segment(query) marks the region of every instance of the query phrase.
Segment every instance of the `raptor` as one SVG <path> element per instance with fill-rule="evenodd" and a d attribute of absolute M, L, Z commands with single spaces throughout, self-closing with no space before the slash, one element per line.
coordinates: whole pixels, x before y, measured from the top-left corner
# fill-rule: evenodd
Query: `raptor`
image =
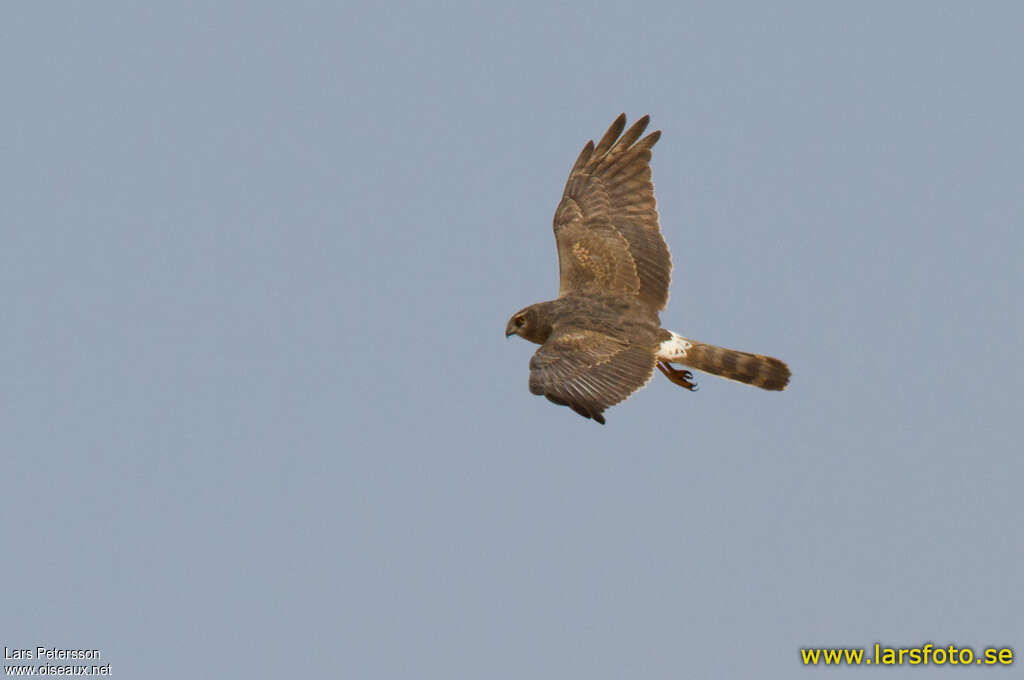
<path fill-rule="evenodd" d="M 620 115 L 596 145 L 589 140 L 574 163 L 553 220 L 559 263 L 560 287 L 557 299 L 533 304 L 513 314 L 506 327 L 506 336 L 517 335 L 540 346 L 530 361 L 529 390 L 604 425 L 604 412 L 650 382 L 656 368 L 672 382 L 691 391 L 696 389 L 692 373 L 676 364 L 768 390 L 781 391 L 787 386 L 791 370 L 779 359 L 698 342 L 661 327 L 659 313 L 667 305 L 672 264 L 669 249 L 661 233 L 651 177 L 650 160 L 661 131 L 642 136 L 649 123 L 649 116 L 642 117 L 626 130 L 626 115 Z"/>

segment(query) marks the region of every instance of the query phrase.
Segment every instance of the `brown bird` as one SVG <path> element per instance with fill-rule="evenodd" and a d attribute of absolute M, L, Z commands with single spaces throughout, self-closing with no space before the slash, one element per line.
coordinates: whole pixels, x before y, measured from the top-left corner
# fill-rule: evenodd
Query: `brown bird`
<path fill-rule="evenodd" d="M 661 234 L 649 164 L 660 130 L 641 138 L 650 120 L 645 115 L 624 132 L 627 117 L 622 113 L 595 146 L 591 139 L 584 147 L 573 166 L 552 223 L 559 255 L 560 287 L 558 299 L 527 306 L 512 316 L 506 328 L 506 337 L 516 335 L 541 345 L 530 361 L 529 390 L 604 425 L 604 410 L 620 402 L 651 380 L 655 366 L 673 383 L 695 391 L 690 371 L 673 367 L 674 363 L 768 390 L 784 390 L 791 374 L 786 364 L 775 358 L 699 343 L 660 327 L 659 313 L 666 306 L 672 265 L 669 250 Z"/>

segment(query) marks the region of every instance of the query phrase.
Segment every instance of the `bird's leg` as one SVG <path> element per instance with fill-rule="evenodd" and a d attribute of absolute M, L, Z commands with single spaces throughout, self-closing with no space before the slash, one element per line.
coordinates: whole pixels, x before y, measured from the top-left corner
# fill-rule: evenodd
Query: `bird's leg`
<path fill-rule="evenodd" d="M 664 362 L 658 361 L 657 366 L 662 373 L 672 382 L 691 391 L 696 391 L 697 387 L 696 383 L 691 382 L 693 376 L 691 372 L 687 370 L 674 369 L 668 362 Z"/>

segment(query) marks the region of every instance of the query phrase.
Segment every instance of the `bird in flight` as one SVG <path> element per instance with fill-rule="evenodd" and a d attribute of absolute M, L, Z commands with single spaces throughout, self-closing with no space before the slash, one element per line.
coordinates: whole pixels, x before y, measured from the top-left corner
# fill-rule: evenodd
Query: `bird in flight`
<path fill-rule="evenodd" d="M 517 335 L 540 346 L 530 361 L 529 391 L 604 425 L 603 412 L 650 382 L 656 366 L 670 381 L 691 391 L 697 389 L 690 371 L 672 366 L 676 364 L 775 392 L 786 388 L 791 372 L 786 364 L 776 358 L 705 344 L 660 327 L 659 313 L 667 305 L 672 264 L 669 249 L 661 234 L 650 169 L 651 150 L 661 135 L 657 130 L 641 138 L 649 122 L 649 116 L 642 117 L 626 130 L 626 115 L 621 114 L 596 145 L 592 140 L 585 145 L 573 166 L 553 220 L 560 269 L 560 289 L 557 299 L 533 304 L 513 314 L 506 327 L 506 337 Z"/>

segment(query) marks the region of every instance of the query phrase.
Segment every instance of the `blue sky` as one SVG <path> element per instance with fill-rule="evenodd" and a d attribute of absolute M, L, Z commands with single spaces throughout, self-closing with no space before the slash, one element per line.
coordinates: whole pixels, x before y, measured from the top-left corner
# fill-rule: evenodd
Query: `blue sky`
<path fill-rule="evenodd" d="M 3 15 L 2 284 L 3 466 L 3 646 L 99 648 L 118 677 L 329 677 L 406 678 L 831 677 L 836 670 L 800 668 L 799 647 L 943 644 L 1021 647 L 1024 603 L 1020 445 L 1024 181 L 1021 9 L 1015 5 L 646 4 L 204 3 L 165 5 L 67 3 L 6 8 Z M 502 337 L 506 319 L 520 307 L 557 295 L 557 265 L 550 220 L 573 159 L 623 111 L 664 131 L 652 160 L 658 207 L 676 267 L 664 326 L 704 341 L 782 357 L 794 370 L 790 390 L 775 395 L 703 375 L 693 395 L 659 378 L 594 424 L 527 392 L 529 343 Z M 1013 669 L 976 670 L 1005 678 Z"/>

